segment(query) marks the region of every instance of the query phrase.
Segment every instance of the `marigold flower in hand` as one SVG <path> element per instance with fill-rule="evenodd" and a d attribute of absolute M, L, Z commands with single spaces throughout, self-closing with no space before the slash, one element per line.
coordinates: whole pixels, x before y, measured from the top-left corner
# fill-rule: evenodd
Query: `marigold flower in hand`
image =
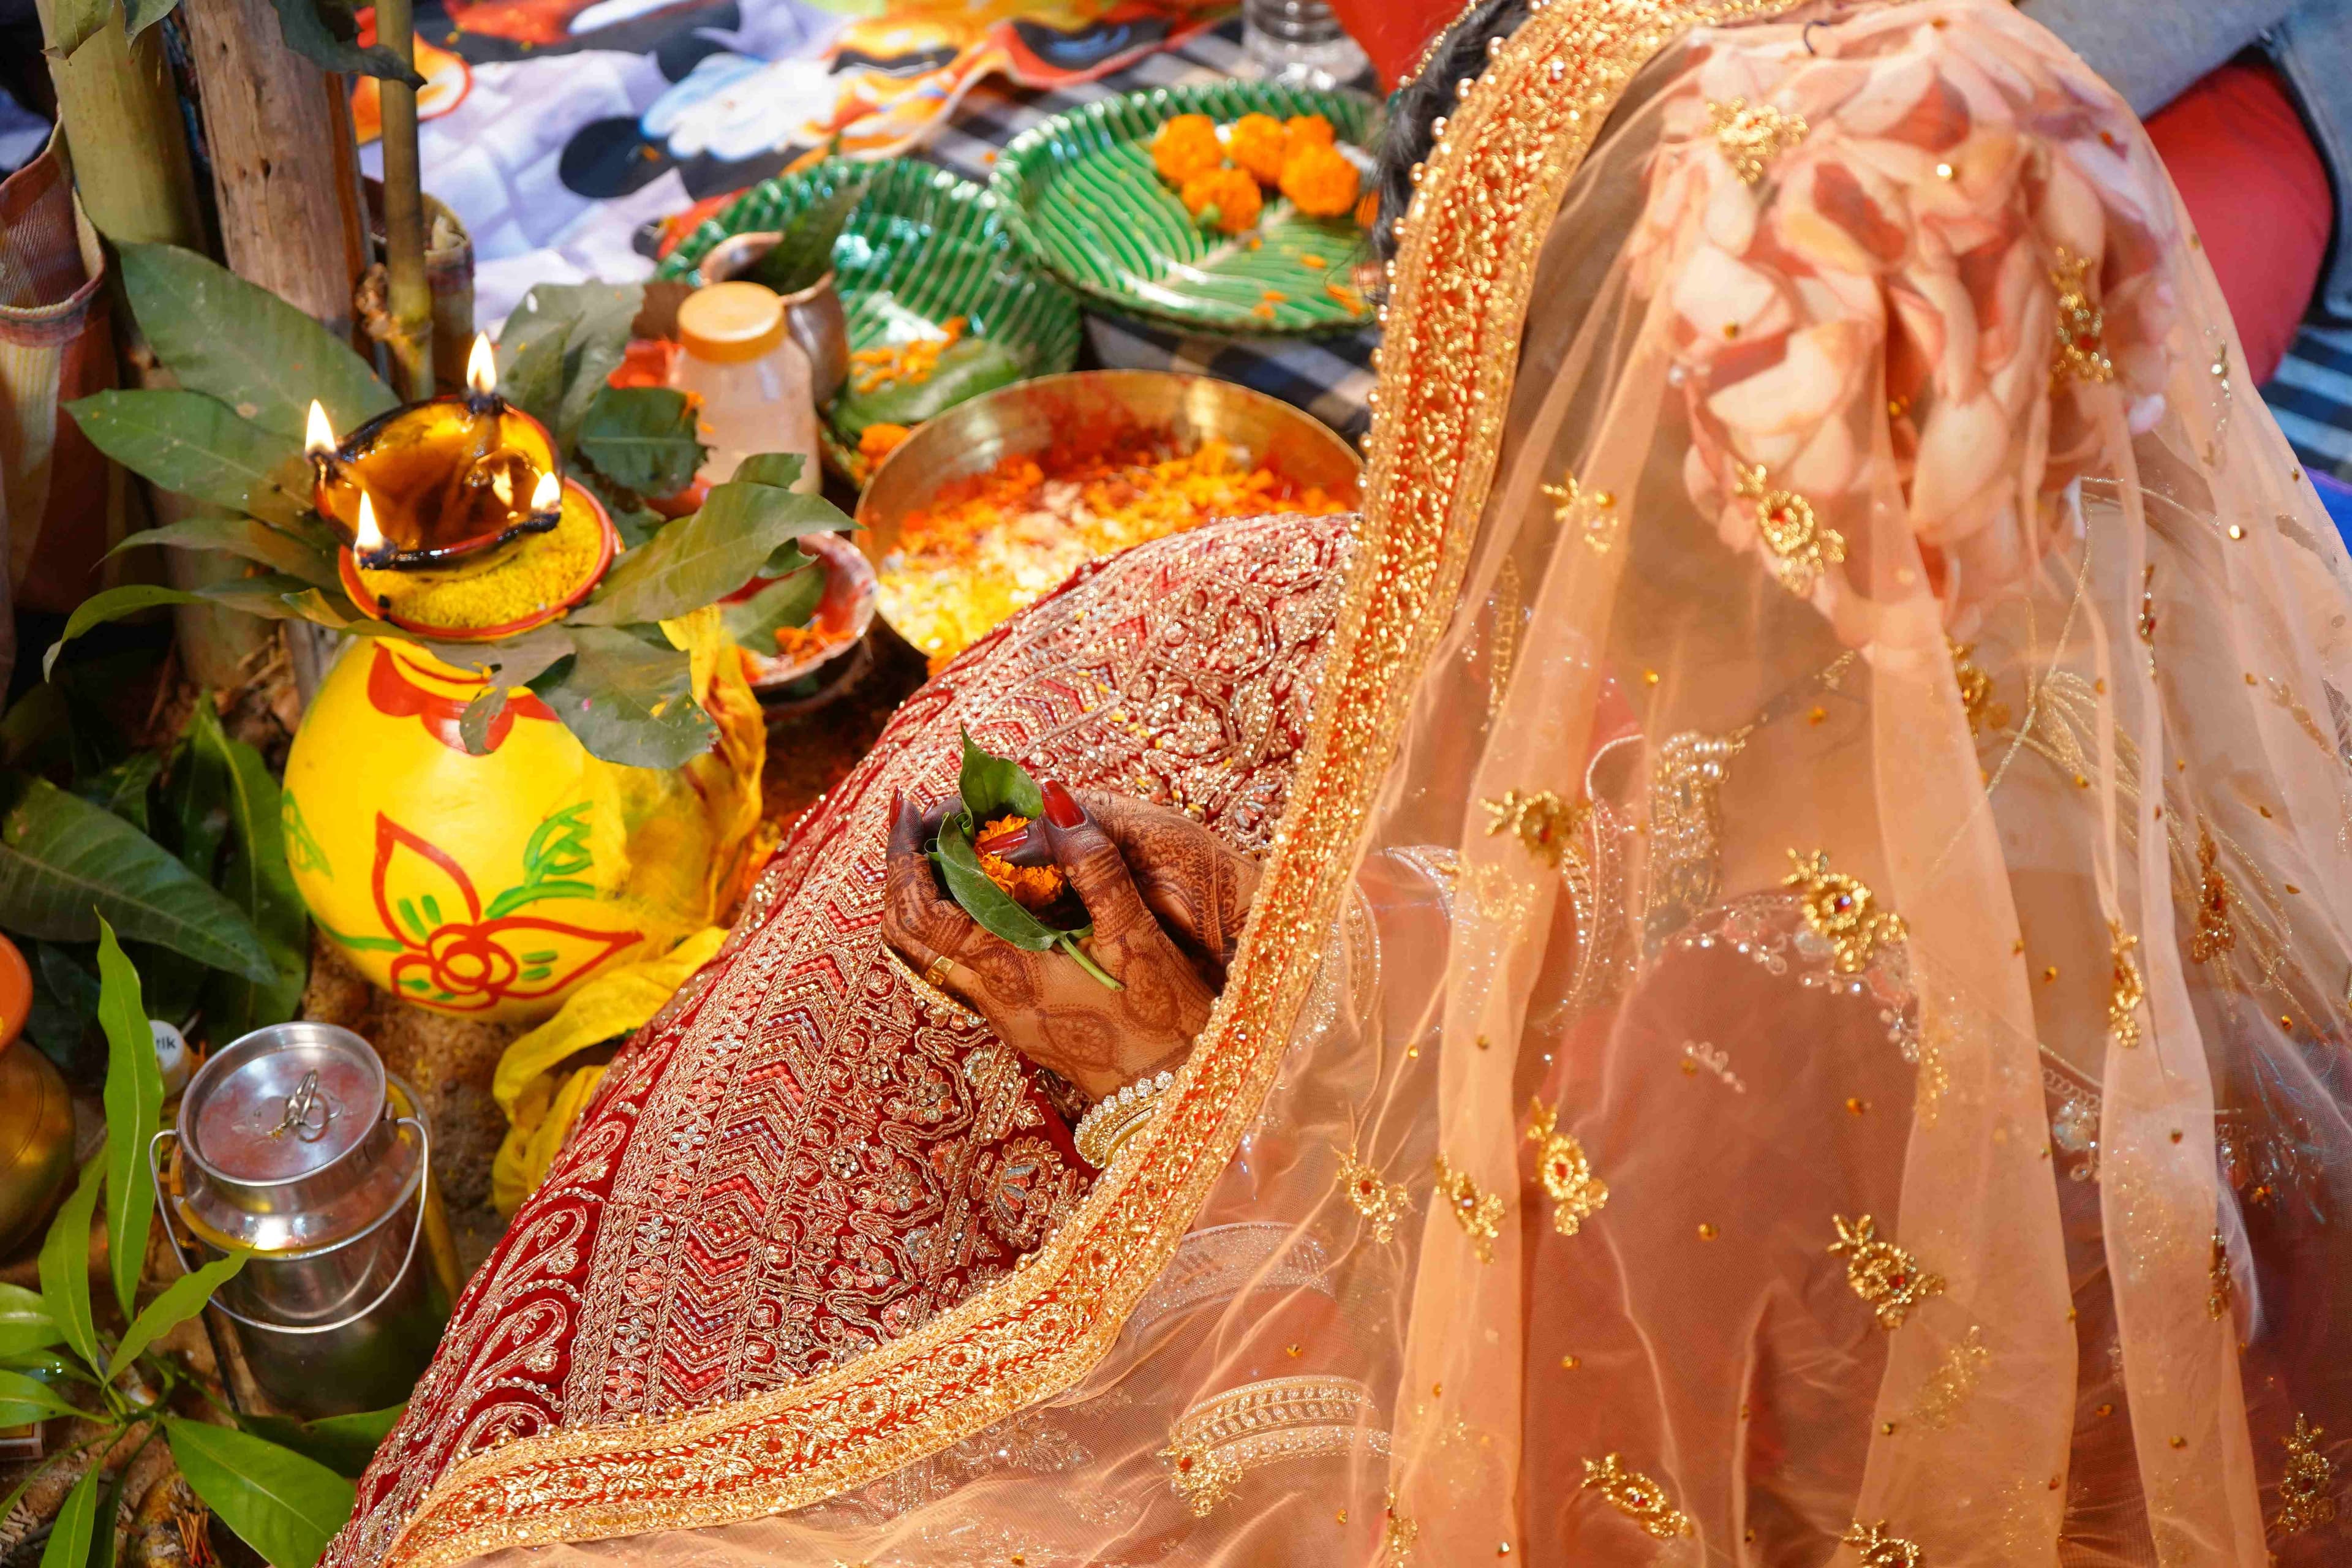
<path fill-rule="evenodd" d="M 1224 150 L 1213 121 L 1204 114 L 1178 115 L 1162 124 L 1153 138 L 1150 148 L 1155 168 L 1163 179 L 1181 185 L 1199 175 L 1222 167 L 1224 162 Z"/>
<path fill-rule="evenodd" d="M 1199 221 L 1209 223 L 1228 235 L 1240 234 L 1256 223 L 1263 203 L 1257 182 L 1244 171 L 1224 167 L 1197 175 L 1184 183 L 1180 195 L 1185 208 Z"/>
<path fill-rule="evenodd" d="M 1225 146 L 1234 163 L 1261 183 L 1269 186 L 1278 182 L 1289 148 L 1289 138 L 1282 121 L 1268 114 L 1252 113 L 1242 116 L 1231 128 Z"/>
<path fill-rule="evenodd" d="M 1053 864 L 1035 867 L 1015 866 L 1002 856 L 982 851 L 977 856 L 982 868 L 991 880 L 1033 914 L 1047 907 L 1061 896 L 1066 885 L 1062 871 Z M 977 838 L 982 843 L 1029 826 L 1028 817 L 1009 816 L 986 822 Z"/>
<path fill-rule="evenodd" d="M 1357 167 L 1333 146 L 1309 145 L 1302 148 L 1285 163 L 1279 188 L 1303 214 L 1331 217 L 1350 212 L 1358 201 L 1360 181 Z"/>

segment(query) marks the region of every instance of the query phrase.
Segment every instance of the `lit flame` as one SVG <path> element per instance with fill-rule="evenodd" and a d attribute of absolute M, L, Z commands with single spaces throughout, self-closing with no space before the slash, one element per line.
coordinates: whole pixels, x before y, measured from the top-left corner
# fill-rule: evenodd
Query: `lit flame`
<path fill-rule="evenodd" d="M 385 542 L 377 523 L 371 498 L 363 489 L 360 497 L 355 531 L 355 552 L 362 558 L 383 552 Z"/>
<path fill-rule="evenodd" d="M 314 458 L 324 458 L 332 454 L 336 445 L 336 437 L 322 403 L 314 398 L 310 405 L 307 418 L 305 453 Z"/>
<path fill-rule="evenodd" d="M 562 482 L 553 470 L 542 473 L 532 493 L 530 510 L 534 513 L 541 513 L 555 510 L 561 505 Z"/>
<path fill-rule="evenodd" d="M 469 353 L 466 374 L 467 384 L 473 393 L 487 396 L 496 389 L 498 374 L 492 343 L 486 332 L 478 332 Z"/>

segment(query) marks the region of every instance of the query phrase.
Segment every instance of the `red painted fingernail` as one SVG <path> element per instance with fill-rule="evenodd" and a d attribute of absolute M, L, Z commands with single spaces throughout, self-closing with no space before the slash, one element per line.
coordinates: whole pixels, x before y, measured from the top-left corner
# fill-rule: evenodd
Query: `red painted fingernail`
<path fill-rule="evenodd" d="M 890 819 L 894 822 L 904 813 L 904 796 L 902 788 L 894 787 L 890 809 Z"/>
<path fill-rule="evenodd" d="M 1067 828 L 1077 826 L 1085 821 L 1084 811 L 1068 789 L 1057 781 L 1045 781 L 1041 787 L 1047 820 L 1057 827 Z"/>
<path fill-rule="evenodd" d="M 1017 852 L 1027 846 L 1031 830 L 1025 826 L 990 836 L 986 836 L 978 840 L 975 847 L 980 852 L 1003 856 Z"/>

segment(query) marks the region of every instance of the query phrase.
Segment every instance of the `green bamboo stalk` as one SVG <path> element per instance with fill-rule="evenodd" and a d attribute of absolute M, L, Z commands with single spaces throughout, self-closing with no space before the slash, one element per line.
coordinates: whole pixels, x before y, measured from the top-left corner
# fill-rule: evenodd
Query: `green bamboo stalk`
<path fill-rule="evenodd" d="M 157 27 L 130 38 L 121 9 L 114 5 L 101 28 L 67 57 L 57 51 L 56 0 L 37 0 L 67 153 L 84 214 L 110 240 L 168 243 L 200 251 L 207 249 L 179 106 Z M 173 619 L 184 662 L 193 679 L 213 686 L 235 685 L 267 634 L 257 622 L 206 605 L 175 609 Z M 109 505 L 105 523 L 110 549 L 136 526 L 174 521 L 194 511 L 185 499 L 132 483 L 120 489 L 125 506 Z M 172 380 L 146 351 L 117 285 L 109 283 L 126 385 L 169 385 Z M 244 574 L 242 562 L 193 552 L 165 551 L 163 566 L 175 586 L 189 587 Z"/>
<path fill-rule="evenodd" d="M 389 342 L 399 392 L 411 400 L 431 397 L 434 392 L 432 296 L 425 261 L 426 242 L 415 89 L 394 79 L 379 80 L 383 171 L 387 304 L 395 331 Z M 414 70 L 415 48 L 412 0 L 378 0 L 375 9 L 377 39 Z"/>

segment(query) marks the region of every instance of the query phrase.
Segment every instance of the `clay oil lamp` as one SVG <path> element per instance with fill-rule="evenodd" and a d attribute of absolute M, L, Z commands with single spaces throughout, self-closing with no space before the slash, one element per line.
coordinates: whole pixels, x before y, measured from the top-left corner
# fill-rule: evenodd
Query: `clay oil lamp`
<path fill-rule="evenodd" d="M 467 365 L 467 392 L 401 406 L 373 419 L 338 444 L 322 407 L 312 403 L 305 449 L 312 463 L 315 505 L 343 542 L 339 563 L 341 584 L 363 611 L 407 630 L 450 641 L 486 641 L 513 636 L 557 618 L 588 595 L 614 557 L 618 537 L 596 497 L 562 475 L 552 438 L 540 422 L 498 395 L 495 356 L 487 335 L 478 335 Z"/>

